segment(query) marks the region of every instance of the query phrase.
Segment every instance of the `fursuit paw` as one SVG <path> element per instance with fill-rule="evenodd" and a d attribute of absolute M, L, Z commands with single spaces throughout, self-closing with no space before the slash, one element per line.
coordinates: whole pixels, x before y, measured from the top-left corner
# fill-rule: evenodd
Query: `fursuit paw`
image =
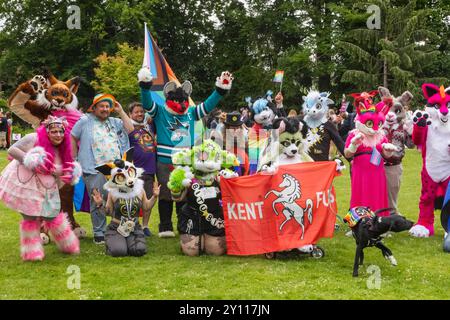
<path fill-rule="evenodd" d="M 337 164 L 336 171 L 339 173 L 346 169 L 346 167 L 343 161 L 342 160 L 337 158 L 338 159 L 334 159 L 334 160 L 336 163 Z"/>
<path fill-rule="evenodd" d="M 69 168 L 65 169 L 63 169 L 63 175 L 59 177 L 64 183 L 72 185 L 76 185 L 79 181 L 82 175 L 82 170 L 81 165 L 77 162 L 71 162 Z"/>
<path fill-rule="evenodd" d="M 220 74 L 222 75 L 218 77 L 217 76 L 215 86 L 219 89 L 219 93 L 225 93 L 231 89 L 232 83 L 232 82 L 234 79 L 231 73 L 227 71 L 225 71 Z"/>
<path fill-rule="evenodd" d="M 413 115 L 413 123 L 418 126 L 421 127 L 425 127 L 431 124 L 430 117 L 428 113 L 426 111 L 416 110 Z"/>
<path fill-rule="evenodd" d="M 364 138 L 364 136 L 362 133 L 358 133 L 352 138 L 349 145 L 347 149 L 352 153 L 356 153 L 357 150 L 360 145 L 361 145 Z"/>
<path fill-rule="evenodd" d="M 52 156 L 48 153 L 41 147 L 38 146 L 31 149 L 25 154 L 23 161 L 24 166 L 30 170 L 36 173 L 43 174 L 49 174 L 54 172 L 55 168 L 52 161 L 50 160 Z"/>
<path fill-rule="evenodd" d="M 267 165 L 267 164 L 262 166 L 260 172 L 263 174 L 268 174 L 272 175 L 275 174 L 278 169 L 278 167 L 274 162 L 273 164 Z"/>
<path fill-rule="evenodd" d="M 40 75 L 35 75 L 29 82 L 34 91 L 34 94 L 42 93 L 45 87 L 47 82 L 44 76 Z"/>
<path fill-rule="evenodd" d="M 228 179 L 240 176 L 235 172 L 231 170 L 227 169 L 224 169 L 219 172 L 219 177 L 221 178 Z"/>
<path fill-rule="evenodd" d="M 144 67 L 139 70 L 138 75 L 139 86 L 144 89 L 150 89 L 150 88 L 152 85 L 153 76 L 148 67 Z"/>
<path fill-rule="evenodd" d="M 383 150 L 387 152 L 393 152 L 398 151 L 398 148 L 394 145 L 391 143 L 383 143 L 382 146 Z"/>
<path fill-rule="evenodd" d="M 42 232 L 41 231 L 40 236 L 42 245 L 46 245 L 50 243 L 50 239 L 48 235 L 46 233 Z"/>
<path fill-rule="evenodd" d="M 425 226 L 417 224 L 416 225 L 412 227 L 409 231 L 409 234 L 414 237 L 423 238 L 428 238 L 430 235 L 430 230 L 428 230 Z"/>
<path fill-rule="evenodd" d="M 73 230 L 77 238 L 81 239 L 86 238 L 87 234 L 86 230 L 85 229 L 81 227 L 78 227 L 74 229 Z"/>

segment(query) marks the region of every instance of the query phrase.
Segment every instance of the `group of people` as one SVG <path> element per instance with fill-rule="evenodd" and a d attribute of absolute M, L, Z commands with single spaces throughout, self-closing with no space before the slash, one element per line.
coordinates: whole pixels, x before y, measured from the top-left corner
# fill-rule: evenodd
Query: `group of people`
<path fill-rule="evenodd" d="M 406 146 L 420 145 L 424 156 L 423 185 L 418 222 L 410 233 L 416 236 L 430 236 L 434 233 L 431 203 L 448 184 L 450 177 L 450 130 L 447 123 L 450 98 L 450 88 L 424 85 L 424 93 L 429 102 L 425 110 L 409 117 L 407 108 L 413 96 L 408 92 L 394 98 L 386 88 L 352 95 L 356 112 L 352 113 L 345 100 L 338 115 L 330 113 L 330 93 L 312 90 L 303 98 L 302 115 L 286 114 L 281 91 L 273 99 L 271 90 L 261 97 L 246 99 L 248 105 L 237 111 L 226 113 L 216 109 L 221 99 L 231 88 L 233 76 L 225 71 L 216 79 L 215 88 L 204 102 L 190 106 L 192 84 L 187 80 L 181 85 L 171 81 L 164 86 L 162 99 L 151 90 L 153 77 L 147 67 L 137 73 L 142 101 L 130 103 L 127 114 L 112 94 L 97 94 L 85 114 L 80 112 L 75 94 L 79 84 L 76 78 L 62 83 L 49 72 L 36 76 L 19 86 L 9 100 L 10 109 L 23 119 L 37 126 L 36 132 L 26 136 L 11 147 L 7 153 L 14 159 L 0 175 L 0 198 L 6 205 L 22 214 L 21 231 L 21 251 L 23 260 L 43 260 L 44 254 L 40 233 L 42 228 L 51 235 L 62 252 L 79 253 L 78 226 L 73 216 L 73 187 L 81 178 L 87 190 L 95 244 L 105 244 L 106 254 L 113 256 L 143 256 L 147 251 L 145 238 L 151 235 L 148 223 L 153 206 L 158 202 L 159 216 L 159 238 L 175 237 L 172 220 L 174 205 L 177 213 L 181 250 L 188 255 L 197 255 L 201 253 L 222 254 L 226 252 L 224 223 L 220 197 L 220 180 L 265 171 L 272 172 L 277 165 L 310 161 L 329 161 L 331 144 L 350 163 L 352 191 L 350 207 L 366 206 L 374 210 L 389 207 L 396 207 L 402 173 L 401 163 Z M 275 156 L 266 150 L 276 141 L 279 153 Z M 379 103 L 373 103 L 379 93 Z M 142 212 L 142 226 L 138 220 Z M 112 217 L 108 226 L 107 215 Z M 203 130 L 198 133 L 198 123 Z M 39 106 L 43 112 L 35 112 Z"/>

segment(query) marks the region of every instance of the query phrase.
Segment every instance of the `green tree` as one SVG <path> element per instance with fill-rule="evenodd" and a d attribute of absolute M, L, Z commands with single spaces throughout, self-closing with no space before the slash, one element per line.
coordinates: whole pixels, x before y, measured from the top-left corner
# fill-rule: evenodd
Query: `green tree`
<path fill-rule="evenodd" d="M 354 84 L 355 90 L 368 90 L 379 85 L 383 85 L 390 88 L 394 93 L 399 93 L 405 90 L 416 91 L 419 84 L 427 80 L 426 73 L 427 68 L 439 59 L 439 51 L 435 49 L 439 39 L 438 35 L 427 27 L 427 16 L 433 11 L 429 9 L 416 9 L 416 1 L 396 1 L 379 0 L 370 2 L 378 5 L 381 10 L 381 29 L 356 28 L 347 32 L 343 40 L 338 43 L 338 47 L 342 50 L 346 69 L 342 75 L 341 81 Z M 354 4 L 354 10 L 360 10 L 359 18 L 364 12 L 369 3 L 363 1 L 359 1 Z M 354 13 L 350 19 L 354 18 Z"/>
<path fill-rule="evenodd" d="M 96 92 L 109 93 L 113 95 L 120 101 L 125 109 L 127 104 L 131 102 L 140 100 L 136 74 L 141 67 L 144 53 L 144 49 L 131 47 L 128 43 L 118 44 L 118 50 L 115 55 L 109 57 L 107 53 L 103 53 L 94 60 L 99 66 L 94 68 L 95 78 L 91 83 Z"/>

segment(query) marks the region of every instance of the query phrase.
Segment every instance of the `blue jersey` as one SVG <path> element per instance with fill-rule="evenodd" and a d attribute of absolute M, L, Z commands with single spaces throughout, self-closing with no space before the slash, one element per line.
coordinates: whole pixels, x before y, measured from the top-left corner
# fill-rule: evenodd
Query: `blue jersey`
<path fill-rule="evenodd" d="M 150 90 L 141 88 L 142 105 L 149 115 L 153 118 L 153 122 L 156 129 L 157 141 L 157 158 L 159 162 L 171 164 L 172 160 L 171 158 L 172 154 L 184 149 L 190 149 L 194 144 L 194 129 L 195 121 L 199 121 L 215 108 L 222 97 L 216 90 L 201 104 L 194 106 L 190 106 L 185 114 L 174 114 L 168 111 L 165 105 L 161 105 L 155 102 L 152 98 Z"/>

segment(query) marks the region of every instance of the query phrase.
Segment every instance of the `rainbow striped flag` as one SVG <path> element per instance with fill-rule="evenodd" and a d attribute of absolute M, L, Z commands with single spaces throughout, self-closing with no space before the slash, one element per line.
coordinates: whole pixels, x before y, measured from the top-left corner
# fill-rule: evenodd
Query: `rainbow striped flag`
<path fill-rule="evenodd" d="M 178 86 L 180 83 L 170 66 L 167 62 L 162 53 L 147 28 L 147 24 L 145 22 L 145 32 L 144 36 L 145 42 L 143 62 L 142 67 L 149 67 L 151 72 L 153 76 L 153 84 L 151 88 L 151 93 L 153 101 L 160 105 L 165 105 L 165 98 L 163 93 L 163 89 L 165 84 L 170 81 L 174 81 Z M 192 99 L 190 99 L 190 105 L 194 105 Z"/>
<path fill-rule="evenodd" d="M 277 70 L 274 77 L 273 82 L 277 83 L 281 83 L 283 82 L 284 72 L 283 70 Z"/>

